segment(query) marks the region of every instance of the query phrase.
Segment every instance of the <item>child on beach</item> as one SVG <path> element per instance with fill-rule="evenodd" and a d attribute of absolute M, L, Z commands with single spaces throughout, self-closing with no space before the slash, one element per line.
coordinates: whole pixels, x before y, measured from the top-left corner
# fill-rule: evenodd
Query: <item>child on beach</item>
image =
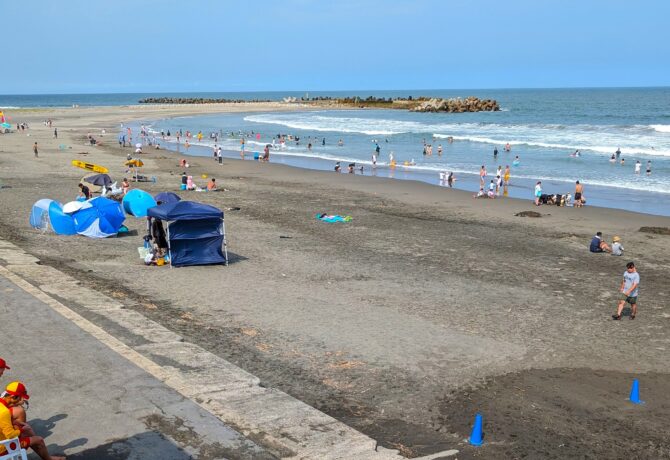
<path fill-rule="evenodd" d="M 506 165 L 506 167 L 504 173 L 504 185 L 507 186 L 509 185 L 509 182 L 511 174 L 509 165 Z"/>
<path fill-rule="evenodd" d="M 637 305 L 638 289 L 640 281 L 640 277 L 633 262 L 629 262 L 626 267 L 619 290 L 621 298 L 619 302 L 616 314 L 611 316 L 615 320 L 620 320 L 625 303 L 631 304 L 631 310 L 630 319 L 634 320 L 637 313 Z"/>
<path fill-rule="evenodd" d="M 536 184 L 534 191 L 535 201 L 535 205 L 538 206 L 540 205 L 540 198 L 542 194 L 541 180 L 540 182 L 539 180 Z"/>
<path fill-rule="evenodd" d="M 611 247 L 611 251 L 612 255 L 617 256 L 622 256 L 623 254 L 624 248 L 621 243 L 621 240 L 619 236 L 614 236 L 613 238 L 613 242 Z"/>

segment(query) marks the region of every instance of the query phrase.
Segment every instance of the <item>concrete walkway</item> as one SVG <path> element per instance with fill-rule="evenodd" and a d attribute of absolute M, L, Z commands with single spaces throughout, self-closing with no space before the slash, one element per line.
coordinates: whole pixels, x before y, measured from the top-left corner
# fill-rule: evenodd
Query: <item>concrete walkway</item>
<path fill-rule="evenodd" d="M 227 426 L 217 418 L 109 348 L 4 277 L 0 275 L 0 315 L 3 319 L 4 331 L 0 338 L 0 351 L 11 367 L 0 380 L 1 387 L 15 379 L 25 382 L 31 396 L 28 418 L 38 435 L 45 437 L 51 453 L 67 453 L 69 459 L 161 459 L 165 460 L 238 458 L 271 459 L 275 457 Z"/>

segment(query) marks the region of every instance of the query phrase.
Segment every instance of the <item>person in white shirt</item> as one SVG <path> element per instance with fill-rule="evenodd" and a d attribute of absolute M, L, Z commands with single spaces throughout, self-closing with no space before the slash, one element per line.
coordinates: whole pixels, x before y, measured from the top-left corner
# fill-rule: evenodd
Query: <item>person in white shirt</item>
<path fill-rule="evenodd" d="M 641 164 L 639 160 L 638 160 L 635 165 L 635 174 L 640 174 L 641 170 Z"/>
<path fill-rule="evenodd" d="M 611 247 L 611 251 L 612 255 L 618 256 L 622 256 L 623 255 L 624 247 L 622 246 L 620 237 L 614 235 L 613 242 Z"/>

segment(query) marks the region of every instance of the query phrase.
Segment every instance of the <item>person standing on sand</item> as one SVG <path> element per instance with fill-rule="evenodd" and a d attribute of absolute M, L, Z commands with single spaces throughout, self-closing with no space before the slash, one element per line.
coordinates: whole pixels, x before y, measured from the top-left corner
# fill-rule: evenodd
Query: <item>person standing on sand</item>
<path fill-rule="evenodd" d="M 38 155 L 38 144 L 36 141 L 33 146 L 34 155 L 37 159 Z"/>
<path fill-rule="evenodd" d="M 615 320 L 620 320 L 625 303 L 631 304 L 631 311 L 630 318 L 631 320 L 635 319 L 637 312 L 637 305 L 638 289 L 640 281 L 640 277 L 636 270 L 634 262 L 629 262 L 626 266 L 626 271 L 624 272 L 622 282 L 619 290 L 621 298 L 619 302 L 616 314 L 611 316 Z"/>
<path fill-rule="evenodd" d="M 577 207 L 582 207 L 583 205 L 582 199 L 583 191 L 583 187 L 582 183 L 581 185 L 579 180 L 576 181 L 574 200 L 574 206 Z"/>
<path fill-rule="evenodd" d="M 485 179 L 487 174 L 486 172 L 485 165 L 482 165 L 480 169 L 479 176 L 480 174 L 480 187 L 483 187 L 485 183 Z"/>
<path fill-rule="evenodd" d="M 450 188 L 454 187 L 453 186 L 453 182 L 456 180 L 454 176 L 453 172 L 449 172 L 448 176 L 447 177 L 447 183 Z"/>
<path fill-rule="evenodd" d="M 541 180 L 540 182 L 539 180 L 536 184 L 534 191 L 535 201 L 535 205 L 538 206 L 540 205 L 540 198 L 542 194 Z"/>

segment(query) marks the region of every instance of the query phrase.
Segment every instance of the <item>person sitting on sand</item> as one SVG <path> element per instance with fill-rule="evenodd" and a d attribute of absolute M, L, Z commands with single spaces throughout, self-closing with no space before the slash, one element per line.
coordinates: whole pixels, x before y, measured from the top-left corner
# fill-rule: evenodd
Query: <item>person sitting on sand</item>
<path fill-rule="evenodd" d="M 207 190 L 209 191 L 213 191 L 217 189 L 216 181 L 215 178 L 211 178 L 208 184 L 207 185 Z"/>
<path fill-rule="evenodd" d="M 602 232 L 597 232 L 593 238 L 590 244 L 589 250 L 593 253 L 612 252 L 612 250 L 608 244 L 602 240 Z"/>
<path fill-rule="evenodd" d="M 36 436 L 32 428 L 28 424 L 17 419 L 12 420 L 12 408 L 19 406 L 29 399 L 25 385 L 20 382 L 16 381 L 8 384 L 5 390 L 0 397 L 0 440 L 6 440 L 18 437 L 20 446 L 25 449 L 32 448 L 39 457 L 43 460 L 65 460 L 65 457 L 59 456 L 51 456 L 42 437 Z M 5 453 L 6 451 L 2 446 L 0 452 Z"/>
<path fill-rule="evenodd" d="M 188 176 L 187 178 L 187 182 L 186 186 L 187 190 L 195 190 L 195 185 L 193 181 L 193 177 L 192 176 Z"/>
<path fill-rule="evenodd" d="M 483 187 L 480 187 L 479 192 L 474 195 L 474 198 L 484 198 L 487 196 L 485 191 Z"/>
<path fill-rule="evenodd" d="M 336 173 L 340 173 L 341 171 L 341 167 L 340 162 L 336 162 L 334 169 L 334 170 Z"/>
<path fill-rule="evenodd" d="M 125 195 L 127 194 L 130 188 L 130 186 L 129 182 L 127 178 L 124 178 L 122 184 L 122 194 Z"/>
<path fill-rule="evenodd" d="M 623 254 L 624 248 L 621 243 L 621 240 L 619 236 L 614 236 L 613 238 L 613 242 L 611 248 L 611 254 L 615 256 L 622 256 Z"/>

